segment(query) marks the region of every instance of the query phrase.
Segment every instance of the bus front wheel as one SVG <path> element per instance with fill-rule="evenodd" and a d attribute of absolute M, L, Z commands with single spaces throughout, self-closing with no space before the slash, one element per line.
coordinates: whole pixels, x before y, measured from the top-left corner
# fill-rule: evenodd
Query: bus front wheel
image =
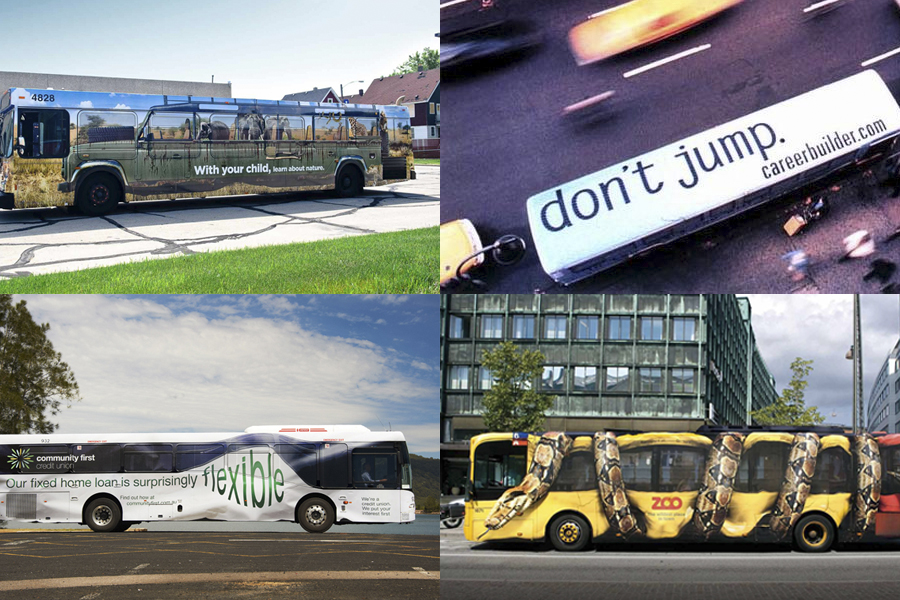
<path fill-rule="evenodd" d="M 553 547 L 558 550 L 567 551 L 575 551 L 582 550 L 589 542 L 591 537 L 590 528 L 587 522 L 581 516 L 568 514 L 557 517 L 551 524 L 550 529 L 550 536 Z"/>
<path fill-rule="evenodd" d="M 118 505 L 114 500 L 107 498 L 100 498 L 91 502 L 87 507 L 85 511 L 86 515 L 86 523 L 93 531 L 100 532 L 118 531 L 121 524 L 121 511 Z"/>
<path fill-rule="evenodd" d="M 801 519 L 796 525 L 794 531 L 794 538 L 798 549 L 805 552 L 825 552 L 830 548 L 834 540 L 835 536 L 834 528 L 829 519 L 819 515 L 809 515 Z"/>
<path fill-rule="evenodd" d="M 338 195 L 342 197 L 352 197 L 358 195 L 362 192 L 363 185 L 362 176 L 357 168 L 348 165 L 341 169 L 335 181 L 335 189 Z"/>
<path fill-rule="evenodd" d="M 321 498 L 310 498 L 299 505 L 297 517 L 300 524 L 306 531 L 313 533 L 321 533 L 326 531 L 333 525 L 335 518 L 334 509 L 328 501 Z"/>
<path fill-rule="evenodd" d="M 75 202 L 78 209 L 86 215 L 95 216 L 106 214 L 113 211 L 122 198 L 122 192 L 118 181 L 111 175 L 107 173 L 99 173 L 89 176 L 86 181 L 80 185 Z"/>

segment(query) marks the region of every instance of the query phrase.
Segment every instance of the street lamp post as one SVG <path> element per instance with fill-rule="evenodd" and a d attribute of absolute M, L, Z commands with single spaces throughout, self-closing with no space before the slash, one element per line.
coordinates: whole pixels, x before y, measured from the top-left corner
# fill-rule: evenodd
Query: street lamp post
<path fill-rule="evenodd" d="M 345 85 L 345 84 L 341 84 L 340 87 L 341 92 L 340 95 L 340 101 L 343 102 L 343 95 L 344 97 L 343 90 L 343 85 Z M 364 81 L 362 80 L 357 80 L 355 81 L 351 81 L 346 83 L 346 84 L 347 85 L 355 83 L 364 83 Z"/>

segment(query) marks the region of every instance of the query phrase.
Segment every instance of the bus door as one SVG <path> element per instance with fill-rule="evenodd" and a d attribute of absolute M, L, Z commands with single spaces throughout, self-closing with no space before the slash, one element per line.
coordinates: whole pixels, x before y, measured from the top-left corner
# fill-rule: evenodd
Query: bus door
<path fill-rule="evenodd" d="M 341 111 L 333 112 L 318 112 L 314 115 L 313 124 L 317 152 L 315 158 L 317 166 L 317 172 L 327 179 L 332 180 L 337 159 L 340 155 L 342 148 L 347 145 L 341 142 L 347 139 L 346 135 L 345 119 Z"/>
<path fill-rule="evenodd" d="M 511 538 L 534 539 L 534 510 L 528 510 L 513 519 L 499 530 L 485 532 L 484 520 L 489 514 L 495 503 L 506 490 L 521 483 L 526 474 L 527 445 L 513 445 L 513 439 L 483 442 L 476 447 L 471 466 L 471 478 L 468 485 L 466 516 L 467 539 L 475 539 L 483 534 L 482 540 Z"/>
<path fill-rule="evenodd" d="M 158 188 L 159 193 L 169 193 L 179 190 L 187 177 L 188 162 L 198 154 L 198 147 L 193 143 L 194 113 L 168 112 L 152 112 L 142 133 L 139 148 L 146 150 L 139 153 L 137 176 L 145 185 Z"/>

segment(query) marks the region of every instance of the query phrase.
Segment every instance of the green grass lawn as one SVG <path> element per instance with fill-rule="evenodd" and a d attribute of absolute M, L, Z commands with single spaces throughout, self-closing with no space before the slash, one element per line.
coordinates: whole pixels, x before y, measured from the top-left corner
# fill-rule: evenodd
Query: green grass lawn
<path fill-rule="evenodd" d="M 146 294 L 169 293 L 199 294 L 218 293 L 309 293 L 318 294 L 361 293 L 438 293 L 439 253 L 439 233 L 437 227 L 405 231 L 347 237 L 329 240 L 228 251 L 220 251 L 162 259 L 154 259 L 78 271 L 0 280 L 0 293 L 34 294 L 39 293 L 133 293 Z"/>
<path fill-rule="evenodd" d="M 440 165 L 440 159 L 418 158 L 413 160 L 416 165 Z"/>

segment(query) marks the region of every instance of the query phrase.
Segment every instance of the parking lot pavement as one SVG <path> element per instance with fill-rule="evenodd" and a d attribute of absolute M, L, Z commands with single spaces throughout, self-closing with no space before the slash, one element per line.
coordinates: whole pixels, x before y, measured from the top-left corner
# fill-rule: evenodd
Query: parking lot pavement
<path fill-rule="evenodd" d="M 437 537 L 402 535 L 223 532 L 212 533 L 131 531 L 119 534 L 96 534 L 91 532 L 39 530 L 0 533 L 0 553 L 4 567 L 0 576 L 0 596 L 40 600 L 59 597 L 100 599 L 165 598 L 349 598 L 378 597 L 426 599 L 439 597 L 440 561 Z"/>
<path fill-rule="evenodd" d="M 85 217 L 65 208 L 25 209 L 0 212 L 0 278 L 73 270 L 139 260 L 200 252 L 301 242 L 435 226 L 439 223 L 440 172 L 437 166 L 417 166 L 417 180 L 366 189 L 357 198 L 337 198 L 322 192 L 285 194 L 276 196 L 237 196 L 218 198 L 139 202 L 123 205 L 110 215 L 99 217 Z"/>

